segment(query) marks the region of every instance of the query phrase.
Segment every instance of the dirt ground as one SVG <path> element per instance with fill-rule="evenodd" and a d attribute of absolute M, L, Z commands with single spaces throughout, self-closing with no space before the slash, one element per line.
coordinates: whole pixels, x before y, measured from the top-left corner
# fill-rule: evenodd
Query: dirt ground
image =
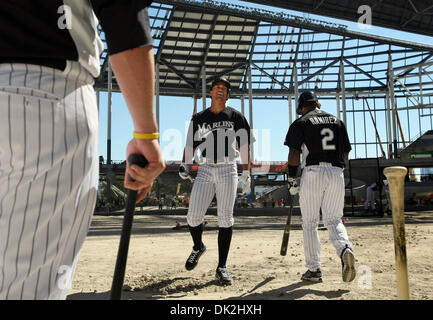
<path fill-rule="evenodd" d="M 203 241 L 208 249 L 194 270 L 188 271 L 183 267 L 191 250 L 192 242 L 186 224 L 186 216 L 175 211 L 168 214 L 135 214 L 122 299 L 141 300 L 169 299 L 204 300 L 238 299 L 253 300 L 393 300 L 397 299 L 397 292 L 392 217 L 347 217 L 345 223 L 349 236 L 355 248 L 357 275 L 352 283 L 343 283 L 341 277 L 341 262 L 328 238 L 328 231 L 321 226 L 319 233 L 322 245 L 322 264 L 323 282 L 315 284 L 303 282 L 299 279 L 306 269 L 305 265 L 300 215 L 292 216 L 292 227 L 287 255 L 283 257 L 279 253 L 286 216 L 259 216 L 236 216 L 232 242 L 227 267 L 234 285 L 222 287 L 215 282 L 214 277 L 218 257 L 217 246 L 217 221 L 215 215 L 207 215 Z M 68 300 L 108 300 L 119 242 L 123 216 L 94 216 L 90 231 L 82 249 Z M 406 237 L 410 294 L 412 300 L 433 300 L 433 263 L 433 212 L 406 212 Z M 175 230 L 176 221 L 184 227 Z"/>

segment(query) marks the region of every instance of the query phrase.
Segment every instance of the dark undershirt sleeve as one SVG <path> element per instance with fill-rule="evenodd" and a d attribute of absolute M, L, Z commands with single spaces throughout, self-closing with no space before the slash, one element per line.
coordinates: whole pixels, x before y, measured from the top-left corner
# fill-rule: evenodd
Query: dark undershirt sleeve
<path fill-rule="evenodd" d="M 152 45 L 153 41 L 150 28 L 148 13 L 148 8 L 153 1 L 137 0 L 91 0 L 92 7 L 100 23 L 105 34 L 109 54 L 115 54 L 127 50 L 143 46 Z"/>
<path fill-rule="evenodd" d="M 249 123 L 243 115 L 240 115 L 242 116 L 236 118 L 235 126 L 237 143 L 238 147 L 241 147 L 246 144 L 250 144 L 255 142 L 256 140 L 252 133 Z M 246 134 L 244 134 L 240 131 L 238 130 L 245 130 Z M 244 138 L 246 135 L 247 139 Z"/>
<path fill-rule="evenodd" d="M 304 131 L 302 127 L 300 122 L 295 122 L 290 126 L 285 139 L 284 145 L 288 146 L 289 148 L 293 148 L 299 151 L 301 151 L 301 147 L 304 142 Z"/>
<path fill-rule="evenodd" d="M 351 145 L 346 128 L 343 122 L 341 122 L 341 128 L 342 140 L 343 152 L 346 153 L 350 152 L 352 148 Z"/>

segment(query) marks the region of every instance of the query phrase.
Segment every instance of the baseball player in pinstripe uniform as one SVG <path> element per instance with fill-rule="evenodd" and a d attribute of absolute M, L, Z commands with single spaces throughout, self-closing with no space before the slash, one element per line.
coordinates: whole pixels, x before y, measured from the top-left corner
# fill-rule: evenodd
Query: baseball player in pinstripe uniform
<path fill-rule="evenodd" d="M 342 262 L 342 277 L 344 282 L 351 282 L 356 276 L 353 247 L 349 240 L 345 227 L 342 221 L 345 195 L 343 169 L 351 147 L 344 123 L 332 115 L 321 110 L 317 97 L 312 91 L 306 91 L 301 94 L 298 101 L 297 113 L 303 116 L 292 123 L 288 131 L 284 144 L 290 148 L 288 160 L 288 185 L 289 191 L 292 196 L 299 192 L 299 200 L 302 217 L 304 248 L 307 270 L 302 276 L 302 280 L 317 282 L 322 282 L 320 251 L 320 244 L 318 230 L 321 209 L 323 222 L 329 233 L 330 240 Z M 299 188 L 296 179 L 301 153 L 302 152 L 302 174 Z"/>
<path fill-rule="evenodd" d="M 3 0 L 0 6 L 0 124 L 0 299 L 65 299 L 72 281 L 79 254 L 91 221 L 97 194 L 99 169 L 98 156 L 98 112 L 93 88 L 94 80 L 100 73 L 99 58 L 103 47 L 96 28 L 99 20 L 105 32 L 111 63 L 133 119 L 136 137 L 127 146 L 127 154 L 142 154 L 151 162 L 147 169 L 127 167 L 125 176 L 133 176 L 135 183 L 125 179 L 125 187 L 139 191 L 138 202 L 150 189 L 153 181 L 165 168 L 157 139 L 158 130 L 153 111 L 154 72 L 152 43 L 147 12 L 150 1 L 48 0 Z"/>
<path fill-rule="evenodd" d="M 216 271 L 216 278 L 222 285 L 229 285 L 233 282 L 227 272 L 226 263 L 232 236 L 233 216 L 233 211 L 238 185 L 238 176 L 236 158 L 240 155 L 243 167 L 243 171 L 239 181 L 244 185 L 250 186 L 250 143 L 254 142 L 250 135 L 250 128 L 248 122 L 242 114 L 234 109 L 225 105 L 229 96 L 230 84 L 225 78 L 217 78 L 211 85 L 210 95 L 212 100 L 211 105 L 208 109 L 194 115 L 191 120 L 183 159 L 179 173 L 181 178 L 187 179 L 189 174 L 187 164 L 192 162 L 195 152 L 201 153 L 201 157 L 197 157 L 200 164 L 191 194 L 187 217 L 187 221 L 194 245 L 192 251 L 185 264 L 186 270 L 192 270 L 197 264 L 202 254 L 206 251 L 206 247 L 202 242 L 202 237 L 204 216 L 214 196 L 216 195 L 219 231 L 218 232 L 218 245 L 219 259 Z"/>

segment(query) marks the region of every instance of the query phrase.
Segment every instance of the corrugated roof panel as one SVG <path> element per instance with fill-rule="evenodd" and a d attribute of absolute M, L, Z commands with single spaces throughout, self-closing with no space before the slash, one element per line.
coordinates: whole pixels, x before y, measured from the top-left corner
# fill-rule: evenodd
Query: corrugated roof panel
<path fill-rule="evenodd" d="M 248 94 L 246 69 L 251 58 L 252 70 L 253 94 L 272 94 L 285 86 L 285 94 L 294 91 L 293 74 L 293 64 L 297 62 L 299 90 L 307 88 L 318 83 L 323 90 L 336 93 L 340 91 L 339 76 L 340 57 L 344 59 L 345 73 L 348 79 L 346 91 L 350 92 L 357 89 L 357 83 L 370 91 L 385 90 L 380 82 L 386 82 L 386 77 L 389 49 L 392 53 L 393 67 L 403 67 L 411 63 L 415 65 L 420 62 L 433 60 L 433 47 L 419 44 L 376 36 L 353 32 L 327 22 L 285 15 L 278 11 L 274 13 L 235 7 L 235 5 L 218 6 L 218 1 L 206 2 L 187 0 L 161 0 L 165 3 L 154 2 L 149 12 L 156 57 L 156 61 L 160 61 L 160 90 L 168 94 L 173 87 L 172 83 L 177 83 L 178 87 L 172 94 L 195 94 L 196 83 L 201 83 L 201 70 L 204 64 L 207 82 L 217 75 L 223 75 L 229 78 L 234 76 L 233 92 Z M 432 81 L 424 76 L 423 92 L 433 91 Z M 107 79 L 106 68 L 96 85 L 106 84 Z M 314 2 L 326 5 L 335 4 L 337 0 Z M 341 6 L 348 6 L 350 1 L 342 1 Z M 397 92 L 405 92 L 403 88 L 396 87 Z M 404 74 L 406 70 L 401 70 L 397 73 Z M 356 74 L 363 75 L 356 78 Z"/>
<path fill-rule="evenodd" d="M 190 19 L 194 19 L 201 20 L 203 16 L 203 13 L 189 12 L 185 12 L 185 17 Z"/>
<path fill-rule="evenodd" d="M 358 1 L 342 0 L 329 0 L 325 1 L 309 0 L 243 0 L 242 2 L 246 3 L 250 2 L 298 11 L 347 20 L 353 22 L 357 22 L 366 11 L 362 9 L 362 14 L 358 12 L 361 5 L 367 5 L 373 14 L 372 25 L 400 30 L 402 31 L 433 36 L 433 5 L 432 1 L 424 0 L 411 1 L 405 0 L 400 0 L 374 1 L 370 0 L 362 2 Z"/>

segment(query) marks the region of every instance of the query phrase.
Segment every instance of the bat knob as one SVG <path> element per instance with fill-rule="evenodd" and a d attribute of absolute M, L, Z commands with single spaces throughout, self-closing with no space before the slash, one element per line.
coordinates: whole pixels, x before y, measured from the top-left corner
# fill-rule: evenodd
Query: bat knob
<path fill-rule="evenodd" d="M 139 154 L 132 154 L 128 157 L 128 161 L 129 165 L 137 165 L 143 168 L 147 166 L 149 163 L 148 161 L 143 155 Z"/>
<path fill-rule="evenodd" d="M 138 165 L 138 166 L 143 168 L 147 167 L 149 163 L 148 161 L 143 155 L 139 154 L 131 154 L 128 158 L 128 162 L 130 166 L 133 165 Z M 130 177 L 129 176 L 130 181 L 134 181 L 135 180 Z"/>

